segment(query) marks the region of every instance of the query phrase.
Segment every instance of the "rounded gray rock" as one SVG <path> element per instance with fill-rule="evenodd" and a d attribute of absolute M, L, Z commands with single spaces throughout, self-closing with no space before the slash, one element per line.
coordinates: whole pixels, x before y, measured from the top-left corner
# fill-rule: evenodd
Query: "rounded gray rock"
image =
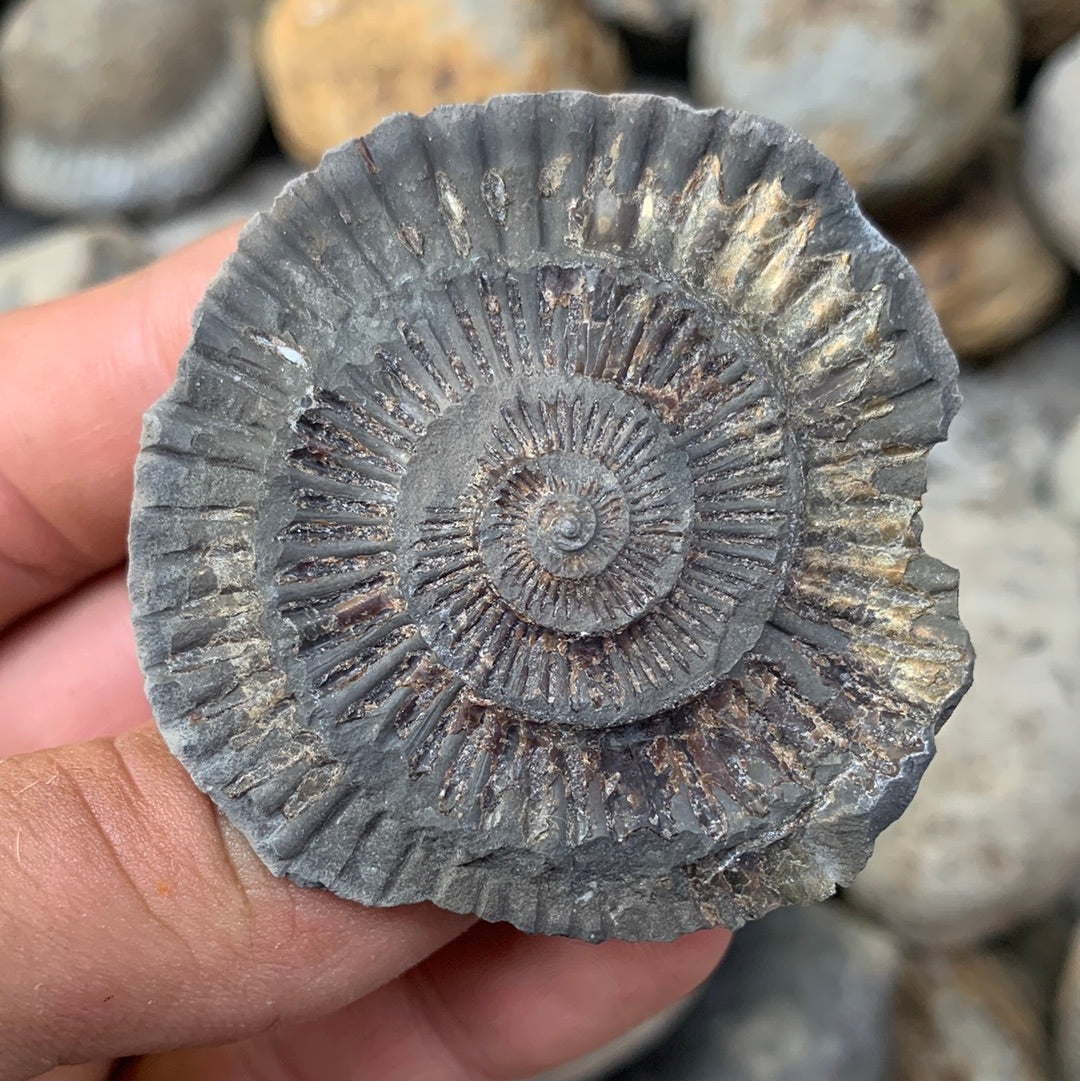
<path fill-rule="evenodd" d="M 645 1060 L 617 1075 L 612 1081 L 880 1081 L 887 1076 L 890 1046 L 890 1010 L 901 966 L 901 949 L 895 937 L 837 902 L 776 911 L 735 936 L 728 953 L 680 1030 Z"/>
<path fill-rule="evenodd" d="M 5 106 L 0 117 L 0 177 L 11 201 L 50 214 L 108 210 L 164 210 L 213 188 L 246 156 L 262 125 L 263 112 L 253 53 L 251 17 L 223 0 L 193 0 L 165 4 L 152 0 L 22 0 L 6 14 L 0 34 L 0 88 Z"/>
<path fill-rule="evenodd" d="M 925 502 L 925 540 L 961 568 L 961 613 L 972 634 L 977 659 L 974 686 L 939 737 L 937 755 L 905 815 L 878 838 L 872 858 L 848 894 L 912 940 L 965 946 L 999 935 L 1051 905 L 1080 875 L 1080 697 L 1080 535 L 1046 496 L 1067 427 L 1080 406 L 1076 364 L 1080 325 L 1074 320 L 1034 340 L 1007 365 L 969 375 L 963 388 L 966 401 L 947 444 L 931 463 L 933 480 Z"/>
<path fill-rule="evenodd" d="M 668 938 L 708 924 L 737 925 L 784 903 L 817 900 L 855 876 L 876 834 L 904 808 L 969 677 L 969 643 L 956 615 L 956 574 L 920 549 L 918 514 L 927 448 L 943 438 L 956 405 L 956 363 L 907 261 L 866 222 L 836 168 L 793 132 L 743 114 L 699 113 L 664 98 L 553 93 L 397 116 L 329 155 L 251 223 L 203 301 L 175 385 L 147 415 L 130 532 L 130 584 L 149 697 L 168 745 L 275 871 L 371 905 L 432 901 L 527 929 L 590 938 Z"/>
<path fill-rule="evenodd" d="M 802 132 L 838 164 L 864 201 L 881 205 L 945 183 L 976 153 L 1007 106 L 1014 83 L 1018 49 L 1016 18 L 1007 0 L 702 0 L 691 42 L 691 80 L 698 103 L 738 108 L 769 116 Z"/>
<path fill-rule="evenodd" d="M 1080 101 L 1080 34 L 1053 55 L 1042 68 L 1032 88 L 1026 114 L 1024 157 L 1024 173 L 1028 193 L 1045 226 L 1048 237 L 1063 253 L 1075 269 L 1080 270 Z"/>

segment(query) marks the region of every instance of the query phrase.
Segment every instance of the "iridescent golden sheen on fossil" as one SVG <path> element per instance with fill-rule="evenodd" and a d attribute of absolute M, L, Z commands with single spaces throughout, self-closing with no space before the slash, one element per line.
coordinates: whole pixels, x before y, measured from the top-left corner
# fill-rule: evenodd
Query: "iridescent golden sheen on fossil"
<path fill-rule="evenodd" d="M 744 114 L 694 111 L 665 98 L 571 94 L 524 95 L 393 119 L 329 155 L 250 224 L 201 305 L 175 387 L 147 414 L 131 531 L 131 594 L 148 691 L 167 743 L 274 871 L 370 905 L 425 900 L 531 930 L 590 938 L 666 938 L 709 924 L 737 925 L 780 904 L 820 899 L 861 869 L 876 834 L 905 807 L 933 751 L 933 735 L 969 682 L 970 648 L 956 616 L 956 573 L 920 550 L 918 513 L 928 447 L 942 438 L 956 405 L 955 364 L 909 265 L 862 217 L 836 168 L 794 133 Z"/>

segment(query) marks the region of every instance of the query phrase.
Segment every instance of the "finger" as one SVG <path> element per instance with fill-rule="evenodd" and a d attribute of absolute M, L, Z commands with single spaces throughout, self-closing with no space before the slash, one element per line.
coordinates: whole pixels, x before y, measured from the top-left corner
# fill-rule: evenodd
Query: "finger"
<path fill-rule="evenodd" d="M 330 1012 L 392 979 L 465 929 L 471 921 L 425 905 L 376 910 L 348 903 L 324 891 L 299 888 L 271 876 L 245 842 L 219 818 L 209 801 L 199 794 L 153 730 L 145 728 L 117 738 L 0 762 L 0 985 L 0 1077 L 30 1077 L 60 1063 L 101 1059 L 185 1045 L 240 1039 L 280 1021 L 293 1021 Z"/>
<path fill-rule="evenodd" d="M 113 1066 L 112 1061 L 99 1063 L 90 1063 L 79 1065 L 59 1067 L 37 1077 L 33 1081 L 106 1081 L 112 1072 Z"/>
<path fill-rule="evenodd" d="M 0 626 L 121 560 L 142 413 L 171 383 L 179 355 L 190 334 L 191 313 L 212 274 L 235 244 L 236 228 L 231 226 L 136 274 L 70 298 L 4 315 L 0 320 Z"/>
<path fill-rule="evenodd" d="M 711 972 L 730 940 L 726 930 L 700 932 L 673 943 L 631 944 L 611 941 L 598 947 L 566 940 L 524 935 L 502 925 L 477 927 L 404 976 L 332 1016 L 225 1047 L 186 1051 L 147 1060 L 134 1072 L 138 1081 L 176 1081 L 196 1077 L 210 1081 L 268 1081 L 285 1076 L 300 1081 L 318 1081 L 329 1076 L 342 1081 L 414 1081 L 420 1077 L 447 1081 L 495 1081 L 529 1076 L 593 1051 L 685 995 Z"/>
<path fill-rule="evenodd" d="M 151 711 L 143 692 L 143 679 L 136 660 L 128 594 L 121 569 L 101 576 L 69 597 L 24 620 L 0 639 L 0 758 L 116 734 L 146 723 Z"/>

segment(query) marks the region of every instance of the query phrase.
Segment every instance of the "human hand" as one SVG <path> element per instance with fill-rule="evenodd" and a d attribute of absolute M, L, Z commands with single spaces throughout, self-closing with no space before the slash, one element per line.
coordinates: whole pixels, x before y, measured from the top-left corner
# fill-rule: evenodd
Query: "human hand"
<path fill-rule="evenodd" d="M 523 1077 L 585 1053 L 674 1001 L 706 976 L 724 951 L 727 931 L 700 932 L 670 944 L 584 943 L 529 935 L 422 905 L 372 910 L 274 878 L 171 758 L 152 726 L 135 657 L 122 564 L 134 458 L 142 412 L 171 382 L 196 300 L 237 236 L 230 228 L 136 275 L 70 299 L 0 317 L 0 1081 L 28 1078 L 61 1063 L 90 1063 L 78 1078 L 105 1078 L 116 1056 L 146 1056 L 126 1066 L 124 1078 L 267 1079 L 271 1078 L 465 1081 Z"/>

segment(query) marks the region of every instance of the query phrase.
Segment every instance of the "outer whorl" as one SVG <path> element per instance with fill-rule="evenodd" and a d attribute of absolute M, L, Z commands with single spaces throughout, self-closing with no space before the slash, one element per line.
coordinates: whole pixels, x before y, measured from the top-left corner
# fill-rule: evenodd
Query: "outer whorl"
<path fill-rule="evenodd" d="M 250 224 L 202 303 L 175 387 L 147 414 L 131 534 L 131 585 L 150 700 L 169 746 L 275 872 L 377 906 L 425 900 L 532 930 L 591 938 L 667 938 L 711 923 L 735 926 L 780 904 L 821 899 L 863 867 L 875 835 L 904 809 L 932 753 L 933 735 L 969 682 L 970 646 L 956 616 L 956 574 L 920 550 L 918 516 L 928 446 L 942 439 L 957 402 L 955 364 L 909 265 L 862 217 L 838 171 L 799 136 L 748 115 L 696 112 L 667 99 L 570 94 L 524 95 L 393 119 L 329 155 Z"/>

